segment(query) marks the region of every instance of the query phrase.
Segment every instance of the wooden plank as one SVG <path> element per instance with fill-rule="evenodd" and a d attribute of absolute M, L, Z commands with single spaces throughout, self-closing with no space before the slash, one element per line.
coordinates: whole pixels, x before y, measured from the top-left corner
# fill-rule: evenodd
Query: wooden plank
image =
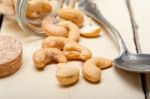
<path fill-rule="evenodd" d="M 55 64 L 47 66 L 43 71 L 37 71 L 34 67 L 32 60 L 32 53 L 38 48 L 40 48 L 40 44 L 42 39 L 30 35 L 30 33 L 24 32 L 19 28 L 15 21 L 9 20 L 5 17 L 2 27 L 1 33 L 4 34 L 11 35 L 15 36 L 21 40 L 22 40 L 24 46 L 23 49 L 23 63 L 22 67 L 18 72 L 11 76 L 1 79 L 0 84 L 1 88 L 0 93 L 0 99 L 25 99 L 29 98 L 30 99 L 34 98 L 39 99 L 96 99 L 132 99 L 130 98 L 137 99 L 144 99 L 144 95 L 141 87 L 141 83 L 139 74 L 131 73 L 120 70 L 114 67 L 106 70 L 103 70 L 102 79 L 101 83 L 97 84 L 93 84 L 89 83 L 83 79 L 81 74 L 80 79 L 76 85 L 65 88 L 58 85 L 58 83 L 55 77 L 55 70 L 56 72 Z M 128 11 L 125 4 L 125 0 L 95 0 L 105 17 L 119 30 L 124 39 L 127 46 L 132 52 L 136 52 L 134 43 L 133 39 L 133 35 L 129 16 Z M 90 48 L 93 53 L 93 56 L 99 56 L 108 57 L 113 59 L 119 55 L 118 50 L 116 44 L 109 34 L 103 31 L 101 36 L 98 38 L 88 39 L 82 37 L 80 43 Z M 73 61 L 72 64 L 76 64 L 80 68 L 82 63 L 80 62 Z"/>
<path fill-rule="evenodd" d="M 147 44 L 150 42 L 149 38 L 150 34 L 149 32 L 150 32 L 149 28 L 150 22 L 150 15 L 149 10 L 150 12 L 150 5 L 149 7 L 150 1 L 148 0 L 143 0 L 145 1 L 137 0 L 131 0 L 131 3 L 133 10 L 136 22 L 136 23 L 138 26 L 138 30 L 139 40 L 141 48 L 142 53 L 149 53 L 150 55 L 150 46 Z M 147 80 L 146 78 L 147 84 L 147 90 L 148 88 L 147 92 L 148 90 L 147 95 L 147 99 L 149 99 L 150 97 L 150 74 L 147 74 L 146 76 Z"/>

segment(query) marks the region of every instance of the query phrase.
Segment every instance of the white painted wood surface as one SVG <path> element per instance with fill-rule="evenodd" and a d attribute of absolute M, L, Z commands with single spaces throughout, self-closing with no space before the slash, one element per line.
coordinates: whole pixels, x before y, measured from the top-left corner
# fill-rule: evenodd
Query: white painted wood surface
<path fill-rule="evenodd" d="M 142 52 L 145 53 L 149 53 L 150 55 L 150 48 L 149 44 L 150 40 L 150 0 L 131 0 L 131 3 L 135 17 L 136 22 L 138 26 L 139 40 L 141 47 Z M 150 99 L 150 74 L 148 74 L 146 76 L 147 80 L 148 94 Z"/>
<path fill-rule="evenodd" d="M 57 81 L 55 77 L 55 73 L 56 69 L 55 64 L 47 66 L 43 71 L 37 71 L 34 67 L 32 60 L 32 53 L 38 48 L 40 48 L 40 44 L 42 40 L 32 36 L 28 33 L 23 32 L 14 21 L 9 20 L 5 17 L 4 20 L 1 31 L 2 34 L 13 35 L 22 40 L 24 46 L 23 50 L 23 64 L 19 71 L 13 75 L 5 78 L 0 79 L 0 99 L 57 99 L 144 99 L 144 95 L 142 91 L 140 78 L 139 74 L 130 73 L 114 68 L 115 67 L 105 70 L 103 70 L 102 75 L 102 79 L 101 83 L 97 84 L 93 84 L 89 83 L 83 79 L 82 74 L 78 83 L 73 86 L 67 87 L 66 88 L 59 86 Z M 129 17 L 128 11 L 125 4 L 125 0 L 95 0 L 105 17 L 119 30 L 124 39 L 126 44 L 130 51 L 135 52 L 135 47 L 133 39 L 133 35 Z M 98 38 L 89 39 L 81 38 L 80 43 L 86 46 L 92 50 L 94 56 L 101 56 L 111 58 L 113 59 L 119 55 L 119 51 L 114 41 L 109 34 L 103 31 L 101 36 Z M 70 63 L 76 64 L 80 68 L 82 63 L 74 61 Z"/>

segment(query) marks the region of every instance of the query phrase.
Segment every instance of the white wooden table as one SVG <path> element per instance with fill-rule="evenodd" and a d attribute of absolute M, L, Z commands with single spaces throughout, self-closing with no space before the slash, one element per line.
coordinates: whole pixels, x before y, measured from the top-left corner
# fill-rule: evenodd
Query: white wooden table
<path fill-rule="evenodd" d="M 141 1 L 143 0 L 132 0 L 131 2 L 133 10 L 136 23 L 138 27 L 137 32 L 139 40 L 138 42 L 139 42 L 140 47 L 141 51 L 139 52 L 144 53 L 149 53 L 150 55 L 150 48 L 149 44 L 150 40 L 149 38 L 150 34 L 150 28 L 149 30 L 150 22 L 150 12 L 149 14 L 150 8 L 150 1 L 148 0 L 144 0 L 144 2 Z M 146 94 L 148 98 L 149 99 L 150 99 L 150 74 L 146 74 L 146 89 L 147 93 Z"/>
<path fill-rule="evenodd" d="M 147 74 L 145 79 L 141 74 L 127 72 L 113 67 L 102 72 L 102 82 L 98 84 L 91 84 L 85 81 L 81 74 L 79 82 L 76 85 L 64 88 L 64 87 L 59 86 L 57 81 L 55 77 L 55 70 L 56 72 L 55 64 L 47 66 L 43 71 L 37 71 L 34 67 L 32 60 L 32 53 L 38 48 L 40 48 L 40 44 L 42 40 L 32 36 L 28 33 L 21 30 L 15 21 L 7 19 L 8 18 L 4 17 L 1 29 L 1 34 L 17 36 L 16 37 L 23 41 L 23 64 L 20 70 L 16 73 L 8 77 L 0 79 L 0 99 L 141 99 L 150 98 L 150 75 Z M 143 53 L 150 53 L 150 46 L 148 45 L 149 39 L 150 14 L 149 15 L 150 7 L 149 8 L 150 0 L 141 1 L 143 0 L 128 0 L 130 1 L 134 16 L 139 28 L 138 29 L 138 34 L 133 31 L 132 22 L 130 18 L 131 16 L 128 8 L 126 4 L 126 0 L 94 0 L 97 4 L 103 15 L 118 29 L 122 36 L 129 50 L 134 53 L 140 52 L 140 47 L 136 47 L 140 45 Z M 103 31 L 101 37 L 89 40 L 82 37 L 80 43 L 86 46 L 92 50 L 94 56 L 101 56 L 108 57 L 113 59 L 119 55 L 119 51 L 117 46 L 115 42 L 108 33 Z M 70 63 L 78 64 L 79 68 L 82 63 L 74 61 Z M 145 85 L 143 79 L 148 82 Z M 133 38 L 136 36 L 139 40 Z M 139 42 L 137 44 L 134 42 Z"/>

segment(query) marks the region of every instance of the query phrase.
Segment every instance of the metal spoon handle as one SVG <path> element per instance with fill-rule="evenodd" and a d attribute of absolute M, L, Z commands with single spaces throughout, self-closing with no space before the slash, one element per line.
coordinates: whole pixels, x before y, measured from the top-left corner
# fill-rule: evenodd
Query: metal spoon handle
<path fill-rule="evenodd" d="M 120 50 L 120 52 L 121 54 L 125 52 L 126 50 L 127 52 L 127 49 L 122 37 L 121 36 L 117 29 L 109 22 L 104 18 L 106 17 L 102 17 L 104 16 L 100 13 L 97 13 L 97 16 L 93 17 L 97 20 L 96 21 L 102 24 L 107 27 L 107 28 L 111 30 L 111 31 L 114 35 L 118 43 Z"/>
<path fill-rule="evenodd" d="M 118 43 L 120 50 L 121 55 L 123 52 L 127 51 L 127 49 L 123 40 L 120 34 L 116 28 L 110 23 L 104 18 L 106 17 L 103 17 L 103 16 L 98 9 L 95 3 L 94 3 L 90 0 L 80 0 L 79 5 L 78 4 L 79 9 L 86 13 L 88 15 L 102 25 L 111 31 L 114 35 Z"/>

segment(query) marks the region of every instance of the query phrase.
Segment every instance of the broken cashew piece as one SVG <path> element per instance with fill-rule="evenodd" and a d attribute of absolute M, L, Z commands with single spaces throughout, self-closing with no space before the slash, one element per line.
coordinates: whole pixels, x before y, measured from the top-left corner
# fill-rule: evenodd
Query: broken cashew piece
<path fill-rule="evenodd" d="M 63 28 L 65 27 L 55 25 L 54 23 L 53 25 L 53 18 L 48 17 L 46 18 L 42 21 L 42 27 L 43 31 L 47 34 L 45 35 L 52 36 L 56 36 L 67 37 L 68 35 L 68 33 L 67 29 Z"/>
<path fill-rule="evenodd" d="M 71 21 L 80 27 L 84 26 L 83 25 L 84 19 L 82 12 L 73 8 L 62 8 L 58 10 L 57 14 L 60 18 Z"/>
<path fill-rule="evenodd" d="M 79 41 L 80 35 L 80 30 L 77 25 L 69 21 L 62 21 L 58 23 L 58 25 L 67 29 L 69 33 L 68 34 L 68 39 L 76 41 Z"/>
<path fill-rule="evenodd" d="M 70 41 L 66 43 L 64 47 L 64 53 L 67 58 L 67 59 L 74 60 L 74 59 L 77 60 L 83 60 L 83 61 L 87 60 L 92 57 L 92 55 L 91 51 L 87 48 L 75 42 L 71 41 Z"/>
<path fill-rule="evenodd" d="M 42 69 L 43 68 L 48 64 L 54 61 L 59 62 L 57 63 L 62 63 L 67 62 L 67 60 L 65 56 L 62 51 L 56 48 L 43 48 L 45 49 L 40 49 L 34 52 L 33 56 L 33 60 L 36 67 L 37 68 Z"/>
<path fill-rule="evenodd" d="M 61 50 L 63 50 L 64 47 L 66 43 L 69 39 L 64 37 L 58 37 L 50 36 L 46 38 L 45 38 L 42 43 L 42 48 L 57 48 Z"/>
<path fill-rule="evenodd" d="M 70 85 L 78 81 L 79 79 L 79 69 L 73 65 L 71 65 L 67 63 L 59 63 L 57 66 L 56 77 L 58 81 L 60 84 L 61 85 Z"/>
<path fill-rule="evenodd" d="M 83 75 L 85 79 L 91 82 L 96 83 L 94 82 L 99 82 L 101 78 L 101 69 L 104 69 L 112 66 L 112 61 L 109 59 L 97 57 L 93 57 L 95 58 L 92 58 L 86 61 L 83 65 Z"/>

